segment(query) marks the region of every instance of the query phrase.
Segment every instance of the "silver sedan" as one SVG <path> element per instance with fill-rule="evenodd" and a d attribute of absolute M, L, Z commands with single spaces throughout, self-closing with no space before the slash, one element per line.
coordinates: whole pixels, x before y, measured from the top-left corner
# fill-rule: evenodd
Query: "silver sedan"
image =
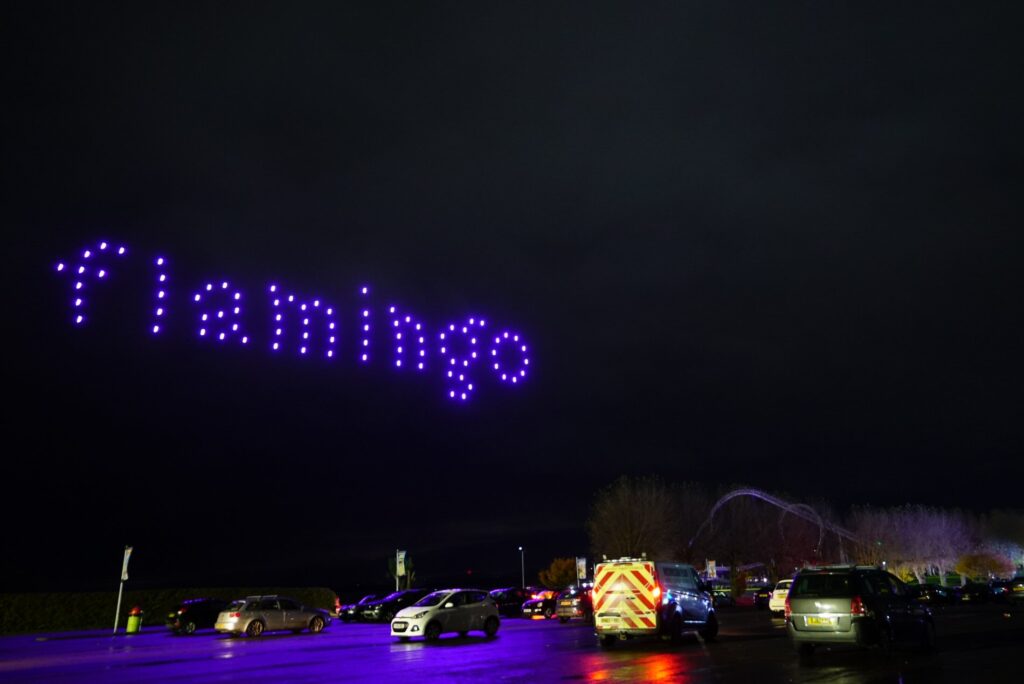
<path fill-rule="evenodd" d="M 215 628 L 219 632 L 256 637 L 267 631 L 290 630 L 297 633 L 307 629 L 312 633 L 320 633 L 331 621 L 328 610 L 303 606 L 292 598 L 276 596 L 254 596 L 232 602 L 230 606 L 218 615 Z"/>

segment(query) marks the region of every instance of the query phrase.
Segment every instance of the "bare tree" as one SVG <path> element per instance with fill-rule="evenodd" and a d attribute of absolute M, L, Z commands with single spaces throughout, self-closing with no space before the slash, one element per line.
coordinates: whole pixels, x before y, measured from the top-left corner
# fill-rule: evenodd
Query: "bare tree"
<path fill-rule="evenodd" d="M 680 501 L 673 488 L 657 477 L 635 477 L 623 476 L 597 494 L 587 524 L 592 550 L 596 556 L 618 557 L 627 556 L 637 557 L 645 553 L 649 558 L 674 559 L 679 557 L 684 542 L 682 532 L 685 503 Z"/>

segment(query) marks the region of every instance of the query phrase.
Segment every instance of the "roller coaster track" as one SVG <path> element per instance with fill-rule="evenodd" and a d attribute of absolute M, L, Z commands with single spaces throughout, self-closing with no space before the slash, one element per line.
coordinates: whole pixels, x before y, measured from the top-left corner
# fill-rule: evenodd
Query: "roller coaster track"
<path fill-rule="evenodd" d="M 737 497 L 748 496 L 764 501 L 775 506 L 781 510 L 778 523 L 781 534 L 785 537 L 783 523 L 786 515 L 790 514 L 816 525 L 819 531 L 817 550 L 822 548 L 826 531 L 835 534 L 839 539 L 839 547 L 841 560 L 845 561 L 845 551 L 842 544 L 843 539 L 856 543 L 860 541 L 852 532 L 823 518 L 812 506 L 802 503 L 791 503 L 757 489 L 744 488 L 731 491 L 721 497 L 712 508 L 707 519 L 703 522 L 687 545 L 691 548 L 696 540 L 706 528 L 713 525 L 714 516 L 725 504 Z"/>

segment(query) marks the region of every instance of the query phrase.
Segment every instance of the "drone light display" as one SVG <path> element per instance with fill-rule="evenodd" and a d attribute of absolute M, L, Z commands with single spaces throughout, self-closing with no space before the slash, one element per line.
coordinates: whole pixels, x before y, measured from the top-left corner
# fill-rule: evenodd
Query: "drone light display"
<path fill-rule="evenodd" d="M 418 375 L 433 369 L 442 375 L 448 399 L 466 403 L 477 390 L 481 371 L 499 386 L 516 386 L 527 380 L 530 363 L 527 344 L 519 332 L 494 325 L 476 315 L 451 322 L 432 333 L 420 318 L 392 304 L 376 316 L 370 286 L 359 287 L 352 334 L 342 337 L 337 307 L 321 296 L 300 295 L 273 281 L 265 288 L 270 318 L 263 327 L 253 326 L 246 313 L 251 310 L 242 286 L 234 286 L 226 279 L 206 280 L 190 293 L 190 302 L 175 302 L 170 282 L 169 260 L 161 254 L 148 261 L 153 270 L 153 306 L 146 324 L 152 336 L 163 336 L 171 324 L 188 325 L 197 340 L 219 346 L 260 347 L 261 334 L 271 355 L 289 354 L 331 363 L 348 352 L 358 365 L 371 366 L 377 361 L 399 372 L 409 370 Z M 96 312 L 92 302 L 103 287 L 111 287 L 130 252 L 126 246 L 101 241 L 82 250 L 75 259 L 56 262 L 55 269 L 61 276 L 70 276 L 71 320 L 76 327 L 85 327 Z M 392 350 L 388 358 L 375 359 L 374 334 L 378 326 Z"/>

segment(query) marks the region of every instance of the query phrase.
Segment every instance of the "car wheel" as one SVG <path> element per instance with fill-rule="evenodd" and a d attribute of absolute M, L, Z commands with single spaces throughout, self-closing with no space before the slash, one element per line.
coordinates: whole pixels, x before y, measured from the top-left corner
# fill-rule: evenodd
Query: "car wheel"
<path fill-rule="evenodd" d="M 613 648 L 617 640 L 617 638 L 613 635 L 605 635 L 600 637 L 599 644 L 602 649 L 609 649 Z"/>
<path fill-rule="evenodd" d="M 441 627 L 440 623 L 435 621 L 428 624 L 425 629 L 424 636 L 427 641 L 433 641 L 438 640 L 441 634 Z"/>
<path fill-rule="evenodd" d="M 499 618 L 491 616 L 486 619 L 484 626 L 484 632 L 487 637 L 491 638 L 495 636 L 499 628 Z"/>
<path fill-rule="evenodd" d="M 569 622 L 570 618 L 568 617 L 563 616 L 559 616 L 559 621 L 561 624 L 565 624 Z"/>
<path fill-rule="evenodd" d="M 921 646 L 924 651 L 931 652 L 935 650 L 936 639 L 934 623 L 927 621 L 923 623 L 923 630 Z"/>
<path fill-rule="evenodd" d="M 671 641 L 677 643 L 682 641 L 683 631 L 683 626 L 681 617 L 677 615 L 673 617 L 669 635 Z M 717 631 L 717 625 L 716 627 L 716 633 Z"/>
<path fill-rule="evenodd" d="M 708 616 L 704 627 L 699 630 L 700 636 L 706 641 L 712 641 L 716 638 L 718 631 L 718 623 L 716 614 L 712 611 Z"/>
<path fill-rule="evenodd" d="M 544 609 L 543 614 L 543 615 L 545 619 L 550 619 L 554 617 L 555 613 L 553 609 L 549 607 Z"/>
<path fill-rule="evenodd" d="M 259 637 L 263 633 L 264 629 L 264 624 L 259 620 L 253 620 L 247 627 L 245 631 L 246 635 L 250 637 Z"/>
<path fill-rule="evenodd" d="M 322 631 L 324 627 L 324 622 L 323 618 L 319 616 L 314 616 L 309 624 L 309 631 L 314 634 L 318 633 Z"/>
<path fill-rule="evenodd" d="M 196 624 L 191 621 L 185 624 L 182 629 L 182 632 L 187 635 L 193 635 L 196 630 Z"/>

